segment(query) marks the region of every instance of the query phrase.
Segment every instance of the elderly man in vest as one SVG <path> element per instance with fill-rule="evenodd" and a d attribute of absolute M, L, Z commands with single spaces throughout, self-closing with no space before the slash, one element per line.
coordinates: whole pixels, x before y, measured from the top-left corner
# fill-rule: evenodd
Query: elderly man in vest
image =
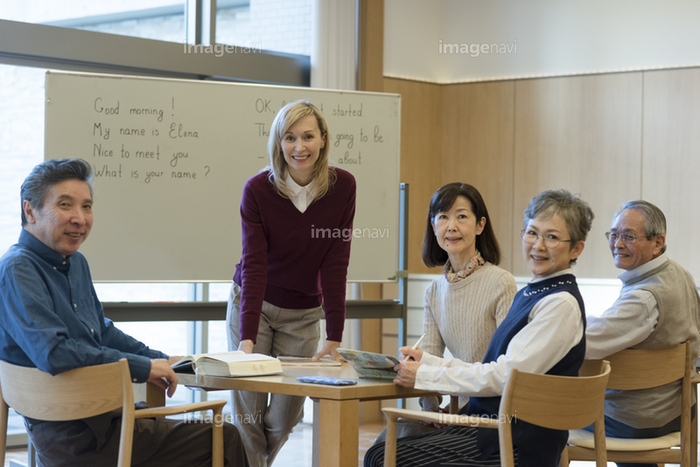
<path fill-rule="evenodd" d="M 667 348 L 690 340 L 693 363 L 698 359 L 698 322 L 700 310 L 700 300 L 692 274 L 665 255 L 666 220 L 663 212 L 651 203 L 641 200 L 626 202 L 613 217 L 610 231 L 606 232 L 615 266 L 625 271 L 618 276 L 623 281 L 620 295 L 613 305 L 599 317 L 588 317 L 586 333 L 587 344 L 586 359 L 600 359 L 626 348 L 655 349 Z M 680 429 L 680 384 L 668 388 L 631 391 L 611 391 L 606 395 L 605 422 L 608 436 L 624 438 L 642 438 L 662 436 Z M 621 467 L 651 466 L 656 464 L 617 464 Z"/>

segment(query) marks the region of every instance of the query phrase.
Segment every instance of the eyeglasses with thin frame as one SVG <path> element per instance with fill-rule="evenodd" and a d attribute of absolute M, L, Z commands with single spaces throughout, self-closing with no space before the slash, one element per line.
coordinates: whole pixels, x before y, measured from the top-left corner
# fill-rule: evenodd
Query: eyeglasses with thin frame
<path fill-rule="evenodd" d="M 523 241 L 529 244 L 535 244 L 541 236 L 545 246 L 549 248 L 554 248 L 558 246 L 561 242 L 571 242 L 573 239 L 563 240 L 553 234 L 538 234 L 531 230 L 521 230 L 521 234 Z"/>
<path fill-rule="evenodd" d="M 650 239 L 652 236 L 642 235 L 636 236 L 624 233 L 619 233 L 607 231 L 605 232 L 605 236 L 608 241 L 613 244 L 617 243 L 618 240 L 621 240 L 625 244 L 633 244 L 637 239 L 641 238 Z"/>

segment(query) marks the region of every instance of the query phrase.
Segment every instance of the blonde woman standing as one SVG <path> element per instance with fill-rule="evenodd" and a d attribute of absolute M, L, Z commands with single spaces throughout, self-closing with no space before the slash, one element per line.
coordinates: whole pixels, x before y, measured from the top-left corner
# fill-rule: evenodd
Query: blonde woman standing
<path fill-rule="evenodd" d="M 242 228 L 242 258 L 236 266 L 227 312 L 229 349 L 273 355 L 292 355 L 319 358 L 325 354 L 340 359 L 335 349 L 339 347 L 344 326 L 346 278 L 350 252 L 350 237 L 332 233 L 351 231 L 355 212 L 356 181 L 349 172 L 328 165 L 329 138 L 327 123 L 317 107 L 306 101 L 296 101 L 286 105 L 279 111 L 272 124 L 268 144 L 270 166 L 248 180 L 244 187 L 240 209 Z M 234 422 L 241 432 L 251 466 L 262 467 L 270 465 L 293 429 L 303 416 L 304 397 L 232 391 Z M 319 321 L 326 318 L 326 343 L 320 352 L 316 353 L 320 338 Z M 331 232 L 331 235 L 314 235 L 314 232 Z"/>

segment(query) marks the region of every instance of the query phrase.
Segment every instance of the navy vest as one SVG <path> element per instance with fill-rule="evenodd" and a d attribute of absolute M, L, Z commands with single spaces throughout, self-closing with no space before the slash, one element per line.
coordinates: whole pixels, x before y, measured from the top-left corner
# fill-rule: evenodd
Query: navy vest
<path fill-rule="evenodd" d="M 549 294 L 567 292 L 574 296 L 579 304 L 585 330 L 585 317 L 584 304 L 574 276 L 569 273 L 527 285 L 517 293 L 506 317 L 494 334 L 483 360 L 484 363 L 496 361 L 499 356 L 505 354 L 508 346 L 513 337 L 528 324 L 529 314 L 535 304 Z M 518 420 L 513 426 L 513 442 L 518 451 L 518 467 L 535 467 L 558 466 L 559 458 L 568 438 L 568 432 L 543 428 Z M 549 370 L 546 374 L 565 376 L 576 376 L 585 356 L 585 332 L 583 338 L 567 354 Z M 471 397 L 468 404 L 459 411 L 463 414 L 481 415 L 497 418 L 501 396 L 495 397 Z M 478 445 L 485 459 L 498 451 L 498 430 L 482 428 L 478 434 Z"/>

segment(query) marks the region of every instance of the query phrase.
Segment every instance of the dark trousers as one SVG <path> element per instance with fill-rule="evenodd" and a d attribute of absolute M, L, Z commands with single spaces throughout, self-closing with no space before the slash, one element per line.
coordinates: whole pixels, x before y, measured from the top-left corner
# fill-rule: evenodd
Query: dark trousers
<path fill-rule="evenodd" d="M 643 429 L 630 426 L 606 416 L 605 417 L 605 422 L 606 436 L 620 438 L 653 438 L 663 436 L 675 432 L 680 431 L 680 416 L 663 426 Z M 618 467 L 656 467 L 658 464 L 624 463 L 616 463 Z M 691 408 L 691 419 L 695 418 L 696 405 Z M 585 428 L 590 431 L 593 431 L 593 426 Z"/>
<path fill-rule="evenodd" d="M 88 419 L 63 422 L 47 422 L 24 418 L 29 437 L 36 449 L 39 467 L 103 467 L 116 466 L 118 456 L 121 425 L 121 411 L 115 411 Z M 188 422 L 163 418 L 135 419 L 132 459 L 132 465 L 136 467 L 157 467 L 168 466 L 207 467 L 211 465 L 211 455 L 212 431 L 210 423 Z M 237 430 L 232 424 L 224 423 L 224 454 L 226 466 L 247 467 L 248 463 L 243 445 Z"/>

